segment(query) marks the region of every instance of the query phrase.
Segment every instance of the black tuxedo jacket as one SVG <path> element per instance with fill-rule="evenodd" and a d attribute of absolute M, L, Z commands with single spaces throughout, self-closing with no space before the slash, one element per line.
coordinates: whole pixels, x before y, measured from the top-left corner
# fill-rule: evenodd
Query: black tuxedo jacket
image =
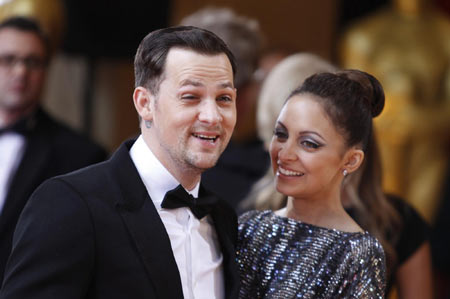
<path fill-rule="evenodd" d="M 75 170 L 107 159 L 107 154 L 103 149 L 86 138 L 53 119 L 42 110 L 38 109 L 32 120 L 32 127 L 26 137 L 27 142 L 24 154 L 16 172 L 11 182 L 0 217 L 0 281 L 2 281 L 5 265 L 11 250 L 11 246 L 14 229 L 20 214 L 27 201 L 35 189 L 45 180 L 54 176 L 70 172 Z"/>
<path fill-rule="evenodd" d="M 128 142 L 120 147 L 110 160 L 69 174 L 51 179 L 39 187 L 29 201 L 20 218 L 14 235 L 13 250 L 7 265 L 4 283 L 0 293 L 0 298 L 18 299 L 29 298 L 102 298 L 106 299 L 117 298 L 148 299 L 155 298 L 170 299 L 183 298 L 180 276 L 171 247 L 168 235 L 156 209 L 129 155 L 129 149 L 133 142 Z M 237 298 L 238 288 L 238 278 L 234 247 L 237 237 L 237 218 L 232 207 L 221 201 L 211 214 L 220 243 L 223 256 L 226 298 Z"/>

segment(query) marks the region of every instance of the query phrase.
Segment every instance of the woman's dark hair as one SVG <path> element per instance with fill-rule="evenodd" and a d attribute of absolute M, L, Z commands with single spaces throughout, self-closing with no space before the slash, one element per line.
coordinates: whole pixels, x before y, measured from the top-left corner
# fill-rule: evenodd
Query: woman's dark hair
<path fill-rule="evenodd" d="M 376 78 L 369 74 L 358 70 L 346 70 L 335 73 L 321 73 L 313 75 L 307 78 L 302 85 L 291 93 L 288 99 L 299 94 L 308 93 L 317 96 L 332 121 L 345 138 L 348 146 L 361 145 L 363 150 L 366 150 L 371 137 L 372 127 L 372 118 L 378 116 L 384 108 L 385 97 L 384 92 L 380 83 Z"/>
<path fill-rule="evenodd" d="M 403 227 L 403 221 L 393 202 L 382 190 L 382 173 L 380 155 L 375 136 L 372 135 L 365 153 L 363 162 L 360 168 L 349 176 L 348 180 L 343 183 L 342 196 L 344 200 L 353 212 L 352 216 L 363 229 L 368 231 L 378 239 L 382 245 L 386 255 L 387 279 L 389 287 L 391 283 L 399 262 L 396 250 L 399 241 L 399 237 Z"/>
<path fill-rule="evenodd" d="M 156 30 L 150 33 L 142 40 L 137 50 L 134 63 L 135 71 L 135 86 L 143 86 L 149 88 L 151 92 L 157 94 L 159 89 L 159 85 L 162 80 L 166 60 L 168 52 L 173 48 L 179 48 L 191 50 L 201 54 L 214 55 L 223 53 L 226 54 L 232 66 L 233 74 L 236 74 L 236 65 L 234 56 L 225 43 L 215 34 L 207 30 L 191 26 L 177 26 Z"/>

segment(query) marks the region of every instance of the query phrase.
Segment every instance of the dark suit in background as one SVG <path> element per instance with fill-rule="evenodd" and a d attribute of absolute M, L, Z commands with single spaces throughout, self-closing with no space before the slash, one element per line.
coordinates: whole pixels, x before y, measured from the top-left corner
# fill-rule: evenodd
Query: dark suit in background
<path fill-rule="evenodd" d="M 0 215 L 0 280 L 2 280 L 6 262 L 10 252 L 13 234 L 17 221 L 22 210 L 33 191 L 45 180 L 51 177 L 72 171 L 106 159 L 107 155 L 103 149 L 86 138 L 53 119 L 46 113 L 39 108 L 32 120 L 31 126 L 26 134 L 26 146 L 24 154 L 10 184 L 2 211 Z"/>
<path fill-rule="evenodd" d="M 63 174 L 102 160 L 106 159 L 106 152 L 97 145 L 69 128 L 54 120 L 41 109 L 41 102 L 48 66 L 51 59 L 50 39 L 35 20 L 25 17 L 13 16 L 3 20 L 0 24 L 0 133 L 2 147 L 0 153 L 5 164 L 0 166 L 2 172 L 0 200 L 2 204 L 0 211 L 0 279 L 2 279 L 6 262 L 11 250 L 11 245 L 14 229 L 21 212 L 32 192 L 45 180 L 53 176 Z"/>

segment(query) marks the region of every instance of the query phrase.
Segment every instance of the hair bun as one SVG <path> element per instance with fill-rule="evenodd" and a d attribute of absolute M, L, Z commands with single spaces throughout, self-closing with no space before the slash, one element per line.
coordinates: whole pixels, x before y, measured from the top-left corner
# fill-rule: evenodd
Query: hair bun
<path fill-rule="evenodd" d="M 372 97 L 369 98 L 371 110 L 371 114 L 373 118 L 379 115 L 382 111 L 384 107 L 385 102 L 385 98 L 384 91 L 382 87 L 380 82 L 373 76 L 367 73 L 364 73 L 369 80 L 371 84 L 372 93 Z"/>
<path fill-rule="evenodd" d="M 382 111 L 384 107 L 385 99 L 384 92 L 380 82 L 373 76 L 363 71 L 351 69 L 352 70 L 346 70 L 339 72 L 344 74 L 349 79 L 359 84 L 363 87 L 365 96 L 363 97 L 366 101 L 366 104 L 369 105 L 372 117 L 378 116 Z"/>

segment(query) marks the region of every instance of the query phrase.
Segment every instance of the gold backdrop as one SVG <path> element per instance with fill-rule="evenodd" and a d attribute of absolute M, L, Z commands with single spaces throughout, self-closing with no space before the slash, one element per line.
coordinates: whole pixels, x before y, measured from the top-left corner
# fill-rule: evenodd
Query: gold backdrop
<path fill-rule="evenodd" d="M 383 183 L 386 191 L 401 196 L 413 204 L 428 221 L 432 222 L 438 205 L 449 158 L 450 124 L 450 25 L 449 18 L 440 14 L 425 0 L 395 0 L 392 6 L 376 13 L 352 25 L 345 33 L 340 44 L 340 56 L 342 65 L 346 68 L 359 68 L 372 74 L 380 80 L 386 92 L 386 106 L 381 116 L 375 119 L 375 127 L 381 153 L 384 179 Z"/>

